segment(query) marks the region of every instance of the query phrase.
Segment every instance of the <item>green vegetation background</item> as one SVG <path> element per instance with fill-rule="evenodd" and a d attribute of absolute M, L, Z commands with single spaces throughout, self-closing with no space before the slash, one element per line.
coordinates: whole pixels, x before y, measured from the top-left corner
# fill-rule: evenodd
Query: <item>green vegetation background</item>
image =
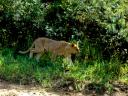
<path fill-rule="evenodd" d="M 52 0 L 0 0 L 0 62 L 0 78 L 6 80 L 23 84 L 38 83 L 44 87 L 54 87 L 66 85 L 68 80 L 73 82 L 74 89 L 78 90 L 82 89 L 85 81 L 94 82 L 102 85 L 111 90 L 112 87 L 110 81 L 119 81 L 124 82 L 128 84 L 128 48 L 128 6 L 127 8 L 128 0 Z M 19 55 L 17 52 L 20 50 L 24 50 L 28 48 L 31 44 L 33 40 L 39 37 L 44 37 L 42 36 L 58 40 L 64 40 L 69 42 L 73 42 L 80 41 L 79 47 L 81 52 L 75 59 L 73 66 L 63 62 L 62 57 L 58 57 L 55 62 L 51 62 L 49 58 L 48 54 L 42 56 L 40 63 L 38 63 L 34 60 L 30 60 L 26 55 Z M 58 81 L 58 83 L 54 83 Z"/>

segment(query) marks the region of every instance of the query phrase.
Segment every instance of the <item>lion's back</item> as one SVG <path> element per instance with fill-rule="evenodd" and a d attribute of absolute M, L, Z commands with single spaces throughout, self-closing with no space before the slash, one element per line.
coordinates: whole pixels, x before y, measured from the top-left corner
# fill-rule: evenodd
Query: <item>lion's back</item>
<path fill-rule="evenodd" d="M 74 49 L 71 45 L 71 43 L 64 41 L 59 41 L 51 39 L 44 37 L 40 37 L 35 40 L 38 46 L 42 46 L 38 48 L 44 49 L 48 52 L 50 52 L 57 55 L 62 55 L 66 56 L 67 55 L 71 55 L 74 50 Z"/>

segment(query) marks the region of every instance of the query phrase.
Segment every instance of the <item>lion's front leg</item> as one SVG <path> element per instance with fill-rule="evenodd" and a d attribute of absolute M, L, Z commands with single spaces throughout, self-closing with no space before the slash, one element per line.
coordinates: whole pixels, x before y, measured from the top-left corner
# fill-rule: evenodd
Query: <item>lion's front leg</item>
<path fill-rule="evenodd" d="M 72 60 L 71 59 L 71 55 L 69 55 L 65 57 L 65 62 L 71 65 L 73 64 Z"/>
<path fill-rule="evenodd" d="M 67 57 L 67 62 L 68 60 L 69 64 L 73 64 L 71 57 L 71 55 Z"/>

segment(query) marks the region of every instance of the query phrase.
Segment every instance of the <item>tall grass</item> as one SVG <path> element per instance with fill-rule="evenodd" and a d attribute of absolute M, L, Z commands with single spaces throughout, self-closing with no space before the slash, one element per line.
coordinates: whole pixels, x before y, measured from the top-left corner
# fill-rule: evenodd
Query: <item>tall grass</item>
<path fill-rule="evenodd" d="M 63 63 L 63 59 L 58 57 L 56 61 L 52 62 L 51 62 L 50 58 L 46 55 L 42 56 L 41 60 L 38 64 L 35 59 L 28 59 L 28 56 L 24 55 L 25 56 L 18 55 L 16 59 L 13 58 L 13 50 L 11 49 L 4 49 L 0 51 L 0 78 L 6 80 L 23 84 L 37 83 L 43 86 L 44 87 L 53 87 L 55 84 L 55 82 L 60 80 L 63 81 L 59 83 L 65 83 L 67 80 L 72 79 L 75 83 L 76 89 L 80 89 L 82 87 L 81 85 L 86 81 L 98 83 L 103 84 L 106 86 L 108 86 L 109 82 L 112 81 L 122 81 L 127 83 L 128 85 L 128 73 L 127 75 L 128 69 L 128 65 L 126 64 L 120 64 L 120 63 L 117 58 L 113 58 L 109 61 L 105 61 L 99 58 L 91 60 L 79 61 L 81 60 L 76 60 L 73 65 L 68 66 L 68 63 Z M 93 50 L 93 54 L 97 54 L 94 52 Z"/>

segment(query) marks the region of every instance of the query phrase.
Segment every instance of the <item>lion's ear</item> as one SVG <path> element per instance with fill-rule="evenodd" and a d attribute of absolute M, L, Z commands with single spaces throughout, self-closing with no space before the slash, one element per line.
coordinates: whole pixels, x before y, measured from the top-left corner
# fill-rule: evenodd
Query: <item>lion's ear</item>
<path fill-rule="evenodd" d="M 72 43 L 71 46 L 74 47 L 76 45 Z"/>

